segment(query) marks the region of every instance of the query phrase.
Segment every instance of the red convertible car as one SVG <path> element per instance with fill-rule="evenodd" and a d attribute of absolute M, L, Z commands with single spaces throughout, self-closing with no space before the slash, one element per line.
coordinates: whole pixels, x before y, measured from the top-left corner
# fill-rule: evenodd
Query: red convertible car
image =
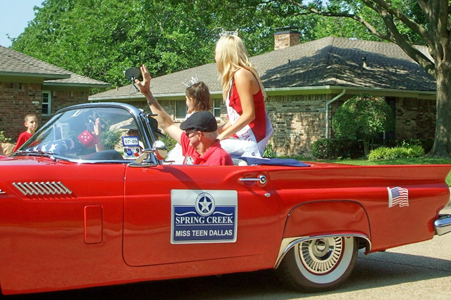
<path fill-rule="evenodd" d="M 356 166 L 321 163 L 303 163 L 289 159 L 257 159 L 244 165 L 214 167 L 210 166 L 175 165 L 163 160 L 165 147 L 160 138 L 155 119 L 132 106 L 118 103 L 96 103 L 73 106 L 61 110 L 11 157 L 0 157 L 2 179 L 0 185 L 0 286 L 3 294 L 30 293 L 147 281 L 268 269 L 275 269 L 285 283 L 301 291 L 321 291 L 334 288 L 349 277 L 355 264 L 358 250 L 363 248 L 367 254 L 402 245 L 424 241 L 451 231 L 451 216 L 438 214 L 446 206 L 450 197 L 445 178 L 451 169 L 451 165 L 395 166 Z"/>

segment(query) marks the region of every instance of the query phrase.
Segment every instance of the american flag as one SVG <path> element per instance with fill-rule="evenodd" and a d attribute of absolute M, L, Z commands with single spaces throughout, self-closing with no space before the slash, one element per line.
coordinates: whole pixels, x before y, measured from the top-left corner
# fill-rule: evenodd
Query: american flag
<path fill-rule="evenodd" d="M 389 199 L 389 207 L 393 207 L 397 205 L 401 207 L 409 206 L 408 191 L 408 189 L 399 187 L 396 187 L 392 188 L 386 188 L 388 189 Z"/>

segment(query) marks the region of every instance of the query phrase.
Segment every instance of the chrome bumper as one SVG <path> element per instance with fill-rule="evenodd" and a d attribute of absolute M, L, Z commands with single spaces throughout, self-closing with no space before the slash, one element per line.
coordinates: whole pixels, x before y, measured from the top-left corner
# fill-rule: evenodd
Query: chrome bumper
<path fill-rule="evenodd" d="M 435 220 L 434 224 L 436 235 L 443 235 L 447 233 L 451 232 L 451 215 L 448 214 L 444 215 L 439 215 L 439 219 Z"/>

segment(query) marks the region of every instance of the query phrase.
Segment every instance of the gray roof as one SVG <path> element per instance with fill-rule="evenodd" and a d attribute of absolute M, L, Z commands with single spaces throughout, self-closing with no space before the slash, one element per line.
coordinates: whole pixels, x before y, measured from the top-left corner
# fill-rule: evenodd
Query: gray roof
<path fill-rule="evenodd" d="M 266 88 L 318 86 L 339 86 L 378 89 L 416 90 L 421 91 L 435 91 L 436 84 L 433 78 L 429 75 L 398 46 L 392 43 L 357 40 L 342 38 L 327 37 L 322 39 L 290 47 L 254 57 L 251 61 L 262 71 L 261 78 Z M 427 51 L 426 47 L 419 47 L 422 52 Z M 363 66 L 363 57 L 365 59 L 367 66 Z"/>
<path fill-rule="evenodd" d="M 158 77 L 152 78 L 151 83 L 151 89 L 154 95 L 159 97 L 182 96 L 184 97 L 186 87 L 183 83 L 188 81 L 193 77 L 197 77 L 199 81 L 204 81 L 212 94 L 217 93 L 221 93 L 222 88 L 220 83 L 218 80 L 218 76 L 215 62 L 212 63 L 181 71 Z M 143 98 L 143 95 L 131 85 L 126 86 L 93 95 L 89 97 L 89 101 L 100 100 L 123 99 Z"/>
<path fill-rule="evenodd" d="M 29 56 L 6 47 L 0 46 L 0 76 L 17 77 L 23 77 L 42 78 L 44 81 L 43 85 L 46 86 L 64 85 L 71 86 L 96 87 L 105 87 L 110 86 L 110 84 L 100 81 L 81 76 L 53 65 Z"/>
<path fill-rule="evenodd" d="M 410 91 L 435 92 L 436 88 L 435 80 L 429 75 L 398 46 L 392 43 L 355 40 L 344 38 L 327 37 L 315 41 L 304 43 L 279 50 L 252 57 L 251 61 L 257 69 L 261 77 L 263 84 L 267 90 L 288 89 L 311 89 L 315 87 L 335 86 L 364 89 L 380 89 Z M 197 76 L 200 81 L 206 82 L 212 94 L 221 94 L 221 87 L 219 82 L 215 62 L 152 79 L 151 87 L 154 94 L 159 97 L 179 95 L 184 95 L 185 87 L 182 83 L 187 81 L 193 76 Z M 105 100 L 133 98 L 143 98 L 131 85 L 90 96 L 88 100 Z M 426 47 L 417 47 L 420 51 L 429 56 Z"/>

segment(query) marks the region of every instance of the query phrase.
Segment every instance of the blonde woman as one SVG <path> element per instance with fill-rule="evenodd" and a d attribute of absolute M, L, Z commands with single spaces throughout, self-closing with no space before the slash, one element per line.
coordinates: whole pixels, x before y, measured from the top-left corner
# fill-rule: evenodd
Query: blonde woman
<path fill-rule="evenodd" d="M 267 115 L 265 108 L 264 100 L 266 96 L 262 83 L 255 69 L 250 62 L 248 56 L 247 51 L 243 42 L 237 35 L 224 35 L 217 42 L 215 52 L 215 59 L 223 91 L 223 97 L 227 108 L 228 122 L 220 126 L 218 129 L 222 147 L 233 156 L 242 156 L 261 157 L 265 149 L 267 143 L 273 131 L 272 125 Z"/>

